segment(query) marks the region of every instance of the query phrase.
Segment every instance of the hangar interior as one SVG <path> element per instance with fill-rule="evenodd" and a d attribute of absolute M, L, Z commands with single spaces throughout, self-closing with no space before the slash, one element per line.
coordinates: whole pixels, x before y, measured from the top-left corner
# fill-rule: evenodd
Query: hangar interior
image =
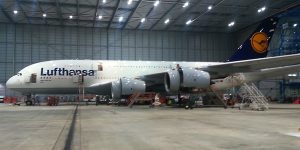
<path fill-rule="evenodd" d="M 248 149 L 263 150 L 299 150 L 300 127 L 299 127 L 300 103 L 287 104 L 267 103 L 267 111 L 251 111 L 255 109 L 224 109 L 225 107 L 210 106 L 206 107 L 202 104 L 199 109 L 190 110 L 195 106 L 187 108 L 193 95 L 189 97 L 185 106 L 179 103 L 180 95 L 175 105 L 169 105 L 166 100 L 163 107 L 153 105 L 156 101 L 157 93 L 151 92 L 155 97 L 155 101 L 150 99 L 151 103 L 137 106 L 132 109 L 128 107 L 117 107 L 117 103 L 100 103 L 105 105 L 90 105 L 79 102 L 79 95 L 65 95 L 75 98 L 69 103 L 60 102 L 52 95 L 47 95 L 47 105 L 38 103 L 34 106 L 24 106 L 27 102 L 21 104 L 13 101 L 2 103 L 3 97 L 20 98 L 20 93 L 9 90 L 6 86 L 6 82 L 21 69 L 29 65 L 43 61 L 71 59 L 80 63 L 78 59 L 103 60 L 141 60 L 166 61 L 208 61 L 221 62 L 227 60 L 245 40 L 253 37 L 257 33 L 274 33 L 261 30 L 252 34 L 257 25 L 267 17 L 277 14 L 279 20 L 271 42 L 267 41 L 267 35 L 260 42 L 266 41 L 269 47 L 267 56 L 277 56 L 296 53 L 300 53 L 300 0 L 294 0 L 0 0 L 0 136 L 0 149 L 18 150 L 47 149 L 75 149 L 92 150 L 96 149 L 117 150 L 155 150 L 159 149 L 168 150 L 216 150 Z M 300 73 L 294 73 L 280 77 L 265 80 L 254 83 L 263 94 L 257 96 L 261 98 L 271 97 L 275 101 L 285 103 L 300 97 Z M 73 81 L 73 76 L 65 77 L 64 73 L 56 85 L 67 79 L 75 87 L 82 84 Z M 104 66 L 97 64 L 92 64 L 93 70 L 102 71 Z M 168 67 L 179 73 L 180 67 L 177 63 L 176 68 Z M 206 88 L 211 86 L 210 78 L 206 78 L 207 84 Z M 51 70 L 55 70 L 56 63 L 50 63 Z M 299 54 L 283 58 L 300 58 Z M 250 52 L 254 53 L 254 47 L 249 46 Z M 65 66 L 74 69 L 73 65 L 68 65 L 69 60 Z M 36 81 L 37 74 L 30 72 Z M 203 73 L 208 73 L 197 68 L 192 68 Z M 233 88 L 228 91 L 233 93 L 238 89 Z M 272 24 L 272 29 L 274 25 L 274 20 L 268 20 Z M 232 64 L 230 61 L 222 64 Z M 141 81 L 142 85 L 146 86 L 145 82 Z M 298 69 L 300 65 L 294 64 Z M 38 72 L 42 70 L 39 65 Z M 176 109 L 180 107 L 186 109 Z"/>
<path fill-rule="evenodd" d="M 140 60 L 173 61 L 225 61 L 248 36 L 260 21 L 267 17 L 299 5 L 299 0 L 286 0 L 282 1 L 272 0 L 259 1 L 255 0 L 243 0 L 239 1 L 227 0 L 148 0 L 67 0 L 63 1 L 57 0 L 5 0 L 0 2 L 0 88 L 0 95 L 9 96 L 19 95 L 5 88 L 5 83 L 10 77 L 26 66 L 41 61 L 65 59 Z M 300 7 L 281 15 L 274 37 L 269 49 L 269 56 L 275 56 L 300 52 L 299 38 Z M 258 87 L 267 95 L 282 100 L 286 97 L 300 97 L 298 73 L 283 77 L 259 82 Z"/>

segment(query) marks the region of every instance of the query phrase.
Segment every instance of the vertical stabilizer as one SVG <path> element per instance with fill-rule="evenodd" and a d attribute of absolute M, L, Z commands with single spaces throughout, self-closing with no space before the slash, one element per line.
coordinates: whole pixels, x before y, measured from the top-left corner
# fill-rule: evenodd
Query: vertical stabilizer
<path fill-rule="evenodd" d="M 255 30 L 247 39 L 236 51 L 227 61 L 235 61 L 251 59 L 262 58 L 267 56 L 268 51 L 269 43 L 271 40 L 275 30 L 278 20 L 278 18 L 274 17 L 269 17 L 261 22 L 260 24 Z"/>

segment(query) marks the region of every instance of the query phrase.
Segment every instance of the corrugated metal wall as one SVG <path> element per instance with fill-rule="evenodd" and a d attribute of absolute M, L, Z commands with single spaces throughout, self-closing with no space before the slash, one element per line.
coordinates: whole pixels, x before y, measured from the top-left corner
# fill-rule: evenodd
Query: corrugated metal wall
<path fill-rule="evenodd" d="M 28 25 L 0 24 L 0 83 L 4 84 L 8 78 L 24 67 L 33 63 L 47 60 L 64 59 L 94 59 L 127 60 L 150 60 L 179 61 L 222 61 L 229 57 L 233 52 L 234 48 L 233 36 L 225 33 L 204 33 L 182 32 L 158 31 L 128 30 L 108 30 L 96 28 L 69 27 L 34 25 Z"/>

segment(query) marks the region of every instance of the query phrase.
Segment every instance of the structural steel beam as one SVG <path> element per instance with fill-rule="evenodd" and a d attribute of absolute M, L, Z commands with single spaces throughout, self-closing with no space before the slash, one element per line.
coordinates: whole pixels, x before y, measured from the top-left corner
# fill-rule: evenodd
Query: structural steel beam
<path fill-rule="evenodd" d="M 165 28 L 165 30 L 170 29 L 168 28 L 177 22 L 177 20 L 178 20 L 188 12 L 192 10 L 194 10 L 194 8 L 196 8 L 201 2 L 201 0 L 197 0 L 199 1 L 195 3 L 189 8 L 184 10 L 184 12 L 179 15 L 176 17 L 175 17 L 173 21 L 168 24 Z"/>
<path fill-rule="evenodd" d="M 23 14 L 27 20 L 30 25 L 31 23 L 31 22 L 28 16 L 27 15 L 19 2 L 19 0 L 16 0 L 16 2 L 20 9 Z"/>
<path fill-rule="evenodd" d="M 127 25 L 130 20 L 135 12 L 136 12 L 137 8 L 139 7 L 143 0 L 139 0 L 135 7 L 131 12 L 126 21 L 124 24 L 121 29 L 124 30 L 122 29 L 126 28 Z"/>
<path fill-rule="evenodd" d="M 96 20 L 98 8 L 99 8 L 100 0 L 97 0 L 95 11 L 93 19 L 94 20 L 93 27 L 95 27 Z"/>
<path fill-rule="evenodd" d="M 150 15 L 154 8 L 154 5 L 148 12 L 145 17 L 147 19 L 149 15 Z M 139 23 L 136 27 L 135 29 L 139 29 L 140 26 L 142 22 L 139 22 Z"/>
<path fill-rule="evenodd" d="M 78 27 L 79 25 L 79 0 L 76 0 L 77 7 L 76 8 L 76 13 L 77 19 L 76 22 Z"/>
<path fill-rule="evenodd" d="M 115 16 L 117 11 L 118 11 L 120 2 L 122 0 L 118 0 L 116 9 L 114 11 L 109 23 L 107 27 L 107 29 L 109 29 L 113 20 Z"/>
<path fill-rule="evenodd" d="M 151 30 L 165 17 L 168 13 L 169 15 L 169 12 L 182 0 L 177 0 L 177 2 L 172 5 L 163 15 L 163 16 L 150 27 L 150 31 Z"/>
<path fill-rule="evenodd" d="M 4 8 L 1 4 L 0 2 L 0 8 L 2 12 L 7 18 L 11 23 L 15 23 L 15 22 L 10 16 L 4 9 Z"/>

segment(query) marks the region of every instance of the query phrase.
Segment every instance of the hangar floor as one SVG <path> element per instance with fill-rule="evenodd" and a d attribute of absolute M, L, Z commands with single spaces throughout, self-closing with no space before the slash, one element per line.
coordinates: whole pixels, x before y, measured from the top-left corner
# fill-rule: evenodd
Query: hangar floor
<path fill-rule="evenodd" d="M 189 149 L 268 149 L 290 149 L 299 149 L 300 145 L 300 118 L 300 105 L 272 105 L 273 109 L 266 111 L 256 111 L 232 109 L 214 108 L 203 108 L 188 110 L 173 108 L 158 108 L 150 109 L 145 106 L 136 106 L 132 109 L 125 107 L 101 106 L 77 106 L 62 106 L 50 107 L 42 106 L 38 107 L 12 106 L 8 106 L 0 105 L 0 149 L 20 149 L 24 150 L 45 149 L 102 149 L 113 150 L 120 149 L 125 150 L 130 149 L 143 150 L 160 149 L 178 149 L 182 150 Z"/>

